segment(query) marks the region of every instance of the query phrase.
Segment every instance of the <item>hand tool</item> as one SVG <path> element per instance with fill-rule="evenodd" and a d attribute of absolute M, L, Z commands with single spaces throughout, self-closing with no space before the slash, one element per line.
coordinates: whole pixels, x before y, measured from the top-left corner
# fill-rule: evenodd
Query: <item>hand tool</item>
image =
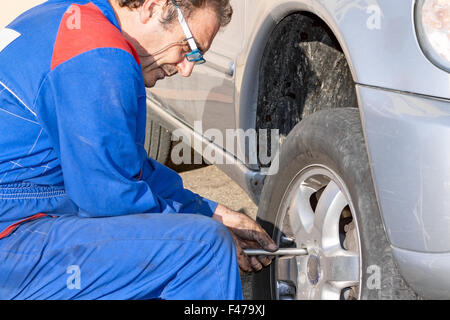
<path fill-rule="evenodd" d="M 262 249 L 244 249 L 244 252 L 249 256 L 256 256 L 260 255 L 273 256 L 296 256 L 307 255 L 308 253 L 306 249 L 300 248 L 282 248 L 274 252 L 267 251 Z"/>

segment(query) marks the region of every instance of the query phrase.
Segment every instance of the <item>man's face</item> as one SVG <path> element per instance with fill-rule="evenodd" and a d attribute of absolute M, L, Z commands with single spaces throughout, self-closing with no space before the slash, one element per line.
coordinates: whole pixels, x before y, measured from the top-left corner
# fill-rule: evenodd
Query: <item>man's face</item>
<path fill-rule="evenodd" d="M 134 34 L 128 34 L 131 41 L 136 48 L 140 59 L 146 86 L 153 87 L 157 81 L 173 75 L 177 73 L 185 77 L 190 76 L 194 67 L 195 63 L 187 61 L 186 54 L 192 51 L 187 41 L 183 41 L 186 37 L 177 18 L 169 25 L 162 25 L 159 20 L 163 13 L 165 1 L 157 1 L 148 0 L 155 3 L 154 7 L 150 7 L 152 17 L 146 23 L 139 26 L 139 30 L 133 30 Z M 210 47 L 212 42 L 220 27 L 217 17 L 214 11 L 208 8 L 202 8 L 194 11 L 186 21 L 199 50 L 204 54 Z M 145 4 L 141 10 L 147 10 Z"/>

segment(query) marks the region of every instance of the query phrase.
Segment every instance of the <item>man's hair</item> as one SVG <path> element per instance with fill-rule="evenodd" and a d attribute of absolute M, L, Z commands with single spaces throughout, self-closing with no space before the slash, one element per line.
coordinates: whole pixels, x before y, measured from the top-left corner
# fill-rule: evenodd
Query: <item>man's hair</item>
<path fill-rule="evenodd" d="M 186 18 L 190 17 L 193 11 L 200 8 L 211 8 L 216 12 L 217 16 L 219 22 L 221 27 L 223 27 L 229 24 L 231 20 L 233 12 L 230 2 L 230 0 L 168 0 L 168 6 L 166 13 L 161 22 L 166 25 L 171 24 L 177 17 L 177 11 L 174 2 L 181 9 Z M 143 4 L 145 0 L 118 0 L 120 6 L 124 7 L 135 8 L 139 7 Z"/>

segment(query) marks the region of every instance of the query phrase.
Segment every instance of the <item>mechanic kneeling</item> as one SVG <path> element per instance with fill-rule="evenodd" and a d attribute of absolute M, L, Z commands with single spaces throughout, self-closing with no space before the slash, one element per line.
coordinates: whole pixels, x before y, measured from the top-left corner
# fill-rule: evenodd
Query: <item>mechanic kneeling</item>
<path fill-rule="evenodd" d="M 242 299 L 239 269 L 250 273 L 271 263 L 270 257 L 246 257 L 242 248 L 262 248 L 273 252 L 278 248 L 264 230 L 250 218 L 184 189 L 181 178 L 175 172 L 147 157 L 144 147 L 146 119 L 146 86 L 151 87 L 159 80 L 177 73 L 186 77 L 190 75 L 195 64 L 204 62 L 203 54 L 208 50 L 219 29 L 229 23 L 233 11 L 228 0 L 103 0 L 77 1 L 51 0 L 22 15 L 0 32 L 0 43 L 7 43 L 0 53 L 0 299 Z M 73 270 L 77 272 L 75 286 L 70 281 Z"/>

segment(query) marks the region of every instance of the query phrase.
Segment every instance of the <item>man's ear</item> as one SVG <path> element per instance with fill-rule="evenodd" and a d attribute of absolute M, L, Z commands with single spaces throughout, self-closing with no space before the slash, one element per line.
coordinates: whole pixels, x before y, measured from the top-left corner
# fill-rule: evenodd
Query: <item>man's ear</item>
<path fill-rule="evenodd" d="M 141 23 L 145 24 L 153 17 L 160 15 L 164 10 L 170 0 L 145 0 L 143 4 L 139 7 L 140 19 Z"/>

